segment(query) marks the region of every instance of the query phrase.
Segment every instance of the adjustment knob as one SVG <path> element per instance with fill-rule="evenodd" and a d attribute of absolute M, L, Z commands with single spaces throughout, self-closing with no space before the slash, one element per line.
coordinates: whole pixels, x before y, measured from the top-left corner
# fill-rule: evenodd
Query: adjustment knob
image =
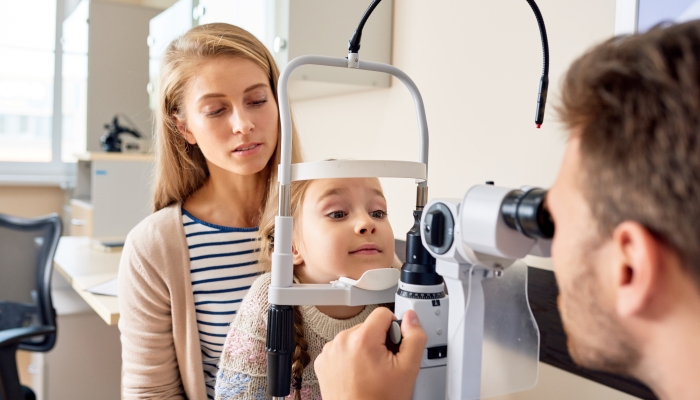
<path fill-rule="evenodd" d="M 267 359 L 268 395 L 274 397 L 286 397 L 290 392 L 292 359 L 295 348 L 294 333 L 294 311 L 292 306 L 271 304 L 268 310 L 268 319 L 266 343 Z"/>
<path fill-rule="evenodd" d="M 402 339 L 401 330 L 400 328 L 401 320 L 396 321 L 392 321 L 388 331 L 386 339 L 385 344 L 388 350 L 395 354 L 399 351 L 400 346 Z"/>
<path fill-rule="evenodd" d="M 454 236 L 455 224 L 451 209 L 447 204 L 440 202 L 436 202 L 429 206 L 427 210 L 424 210 L 423 218 L 421 222 L 421 234 L 423 237 L 423 241 L 427 249 L 433 254 L 443 255 L 453 246 Z"/>
<path fill-rule="evenodd" d="M 426 242 L 431 246 L 442 247 L 444 240 L 444 234 L 445 218 L 443 213 L 439 210 L 434 210 L 426 214 L 425 221 L 425 232 Z"/>

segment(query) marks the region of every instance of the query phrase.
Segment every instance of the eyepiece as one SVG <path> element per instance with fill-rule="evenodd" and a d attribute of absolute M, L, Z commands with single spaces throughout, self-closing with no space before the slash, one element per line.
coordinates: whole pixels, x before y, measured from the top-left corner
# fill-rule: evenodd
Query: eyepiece
<path fill-rule="evenodd" d="M 555 229 L 554 223 L 549 212 L 544 205 L 547 191 L 539 188 L 533 188 L 528 190 L 514 190 L 507 194 L 501 206 L 501 214 L 504 221 L 509 227 L 518 231 L 524 235 L 533 238 L 552 239 Z"/>

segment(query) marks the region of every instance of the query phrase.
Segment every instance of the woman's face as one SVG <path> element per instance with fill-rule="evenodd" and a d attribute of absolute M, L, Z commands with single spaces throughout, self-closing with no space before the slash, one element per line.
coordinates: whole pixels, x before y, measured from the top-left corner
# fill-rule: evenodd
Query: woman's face
<path fill-rule="evenodd" d="M 185 90 L 184 105 L 185 121 L 176 120 L 179 130 L 191 145 L 197 144 L 207 160 L 210 171 L 215 167 L 241 175 L 251 175 L 263 170 L 274 153 L 277 144 L 278 128 L 278 112 L 267 74 L 254 62 L 243 58 L 227 57 L 218 57 L 206 61 L 200 66 L 198 72 Z"/>
<path fill-rule="evenodd" d="M 293 247 L 295 270 L 304 283 L 327 283 L 342 276 L 358 280 L 366 270 L 390 267 L 394 256 L 394 241 L 393 232 L 387 217 L 387 205 L 378 179 L 363 178 L 361 179 L 324 179 L 311 182 L 305 192 Z"/>

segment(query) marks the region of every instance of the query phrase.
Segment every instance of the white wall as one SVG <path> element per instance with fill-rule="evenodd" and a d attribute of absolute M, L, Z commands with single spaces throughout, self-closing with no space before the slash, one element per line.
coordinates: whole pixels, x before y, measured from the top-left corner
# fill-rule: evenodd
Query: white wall
<path fill-rule="evenodd" d="M 554 180 L 563 152 L 566 137 L 555 121 L 553 110 L 562 76 L 570 63 L 588 47 L 612 35 L 614 26 L 615 0 L 538 1 L 547 25 L 551 48 L 550 94 L 544 126 L 538 131 L 534 126 L 535 103 L 541 70 L 541 48 L 536 21 L 526 1 L 448 0 L 436 1 L 402 0 L 395 3 L 394 16 L 393 64 L 407 72 L 420 88 L 425 102 L 431 141 L 429 183 L 431 197 L 461 197 L 470 185 L 492 180 L 498 185 L 515 186 L 526 184 L 548 187 Z M 294 111 L 301 132 L 306 157 L 310 160 L 330 158 L 364 158 L 417 160 L 417 126 L 411 98 L 399 81 L 393 80 L 391 89 L 296 102 Z M 397 236 L 401 237 L 410 226 L 415 186 L 408 181 L 389 181 L 385 186 L 390 202 L 389 214 Z"/>
<path fill-rule="evenodd" d="M 429 173 L 430 197 L 461 197 L 469 186 L 493 179 L 497 185 L 517 187 L 526 184 L 548 187 L 553 183 L 562 157 L 566 135 L 556 121 L 552 106 L 556 103 L 563 75 L 572 61 L 589 47 L 611 36 L 614 30 L 615 0 L 537 0 L 548 28 L 551 49 L 550 94 L 544 126 L 538 131 L 534 126 L 535 104 L 542 64 L 540 40 L 535 17 L 524 0 L 400 0 L 394 3 L 393 64 L 409 74 L 421 90 L 425 103 L 431 139 Z M 349 95 L 296 102 L 294 110 L 308 161 L 333 158 L 417 160 L 418 131 L 412 101 L 402 84 L 394 79 L 391 88 Z M 508 399 L 627 399 L 631 397 L 542 364 L 539 384 L 534 390 L 508 397 Z M 389 215 L 396 237 L 403 237 L 412 224 L 411 212 L 414 206 L 415 186 L 412 182 L 387 180 L 383 183 L 389 203 Z M 346 43 L 338 43 L 341 50 Z"/>

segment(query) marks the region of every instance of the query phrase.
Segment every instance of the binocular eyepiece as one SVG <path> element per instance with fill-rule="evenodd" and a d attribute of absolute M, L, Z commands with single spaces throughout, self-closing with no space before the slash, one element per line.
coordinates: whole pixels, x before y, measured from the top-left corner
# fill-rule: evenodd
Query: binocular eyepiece
<path fill-rule="evenodd" d="M 518 231 L 528 237 L 535 238 L 550 239 L 554 236 L 555 227 L 554 222 L 546 206 L 545 202 L 547 191 L 539 188 L 531 188 L 523 190 L 514 190 L 508 193 L 504 199 L 501 206 L 501 214 L 504 221 L 510 228 Z"/>
<path fill-rule="evenodd" d="M 498 187 L 488 183 L 484 185 L 475 185 L 467 192 L 461 202 L 455 199 L 436 199 L 427 204 L 421 216 L 420 227 L 416 224 L 416 230 L 420 229 L 421 240 L 426 249 L 436 258 L 448 254 L 456 240 L 459 246 L 463 245 L 474 251 L 469 262 L 490 265 L 491 261 L 479 258 L 479 254 L 514 259 L 521 258 L 528 254 L 539 255 L 548 253 L 548 240 L 553 238 L 555 230 L 554 222 L 547 208 L 546 200 L 547 190 L 538 188 L 525 187 L 518 189 Z"/>

